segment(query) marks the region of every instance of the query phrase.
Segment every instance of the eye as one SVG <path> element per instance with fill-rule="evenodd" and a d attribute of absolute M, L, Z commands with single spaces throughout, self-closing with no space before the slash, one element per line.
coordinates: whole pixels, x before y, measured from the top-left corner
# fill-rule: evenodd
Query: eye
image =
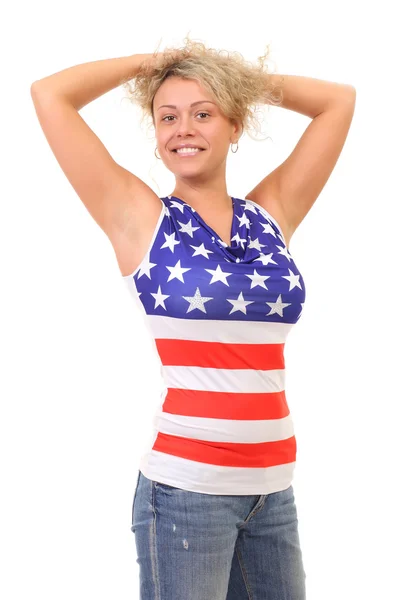
<path fill-rule="evenodd" d="M 171 115 L 168 115 L 161 119 L 163 120 L 161 121 L 163 121 L 170 118 L 175 118 L 175 117 Z M 206 112 L 201 112 L 197 115 L 195 116 L 201 115 L 205 115 L 210 116 L 210 114 Z M 172 121 L 167 121 L 170 122 Z M 203 120 L 202 118 L 201 120 Z"/>

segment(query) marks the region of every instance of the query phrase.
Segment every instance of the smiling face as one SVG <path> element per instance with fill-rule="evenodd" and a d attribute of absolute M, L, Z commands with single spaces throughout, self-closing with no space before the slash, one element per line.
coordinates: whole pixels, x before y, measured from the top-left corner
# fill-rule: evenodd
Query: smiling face
<path fill-rule="evenodd" d="M 221 111 L 217 105 L 216 100 L 195 80 L 187 80 L 174 76 L 166 79 L 157 91 L 153 101 L 154 121 L 158 152 L 166 167 L 178 177 L 211 176 L 215 177 L 217 171 L 225 172 L 227 154 L 230 144 L 239 140 L 238 127 L 229 120 Z M 192 156 L 185 154 L 180 154 L 172 150 L 182 144 L 188 144 L 201 149 Z"/>

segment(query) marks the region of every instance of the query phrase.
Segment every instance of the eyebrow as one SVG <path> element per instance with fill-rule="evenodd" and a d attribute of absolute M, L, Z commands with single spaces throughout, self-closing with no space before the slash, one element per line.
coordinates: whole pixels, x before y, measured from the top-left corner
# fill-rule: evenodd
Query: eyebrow
<path fill-rule="evenodd" d="M 214 102 L 206 100 L 199 100 L 201 101 L 197 101 L 191 104 L 190 107 L 192 107 L 198 104 L 209 102 L 208 103 L 216 104 Z M 174 105 L 162 105 L 156 110 L 158 110 L 163 107 L 166 107 L 175 109 L 178 107 Z"/>

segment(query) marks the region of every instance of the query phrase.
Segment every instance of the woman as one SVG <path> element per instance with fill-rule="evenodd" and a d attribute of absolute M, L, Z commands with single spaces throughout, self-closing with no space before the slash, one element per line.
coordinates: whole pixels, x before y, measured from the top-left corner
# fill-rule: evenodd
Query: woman
<path fill-rule="evenodd" d="M 160 359 L 165 386 L 148 445 L 142 454 L 132 510 L 132 524 L 140 569 L 140 599 L 253 600 L 305 599 L 305 579 L 293 486 L 297 444 L 285 395 L 284 344 L 289 331 L 300 317 L 305 298 L 305 283 L 289 251 L 290 238 L 317 198 L 336 163 L 348 133 L 355 106 L 354 87 L 303 77 L 273 75 L 264 70 L 265 54 L 256 68 L 236 53 L 228 57 L 186 37 L 186 47 L 152 55 L 137 55 L 75 66 L 32 84 L 32 96 L 41 126 L 58 162 L 87 209 L 110 239 L 123 276 L 146 321 Z M 176 178 L 172 194 L 159 198 L 143 181 L 114 162 L 105 147 L 77 113 L 82 107 L 123 82 L 154 127 L 160 159 Z M 290 156 L 242 199 L 227 194 L 226 163 L 229 146 L 236 153 L 242 133 L 257 124 L 252 108 L 259 103 L 276 104 L 309 116 L 312 120 Z"/>

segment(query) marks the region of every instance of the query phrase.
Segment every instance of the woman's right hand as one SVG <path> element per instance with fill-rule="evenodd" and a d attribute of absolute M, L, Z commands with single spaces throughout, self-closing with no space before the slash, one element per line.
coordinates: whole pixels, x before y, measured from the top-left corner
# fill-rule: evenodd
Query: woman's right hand
<path fill-rule="evenodd" d="M 137 55 L 139 56 L 141 61 L 141 65 L 143 65 L 147 68 L 149 66 L 154 66 L 159 62 L 161 53 L 157 52 L 158 53 L 148 53 Z"/>

